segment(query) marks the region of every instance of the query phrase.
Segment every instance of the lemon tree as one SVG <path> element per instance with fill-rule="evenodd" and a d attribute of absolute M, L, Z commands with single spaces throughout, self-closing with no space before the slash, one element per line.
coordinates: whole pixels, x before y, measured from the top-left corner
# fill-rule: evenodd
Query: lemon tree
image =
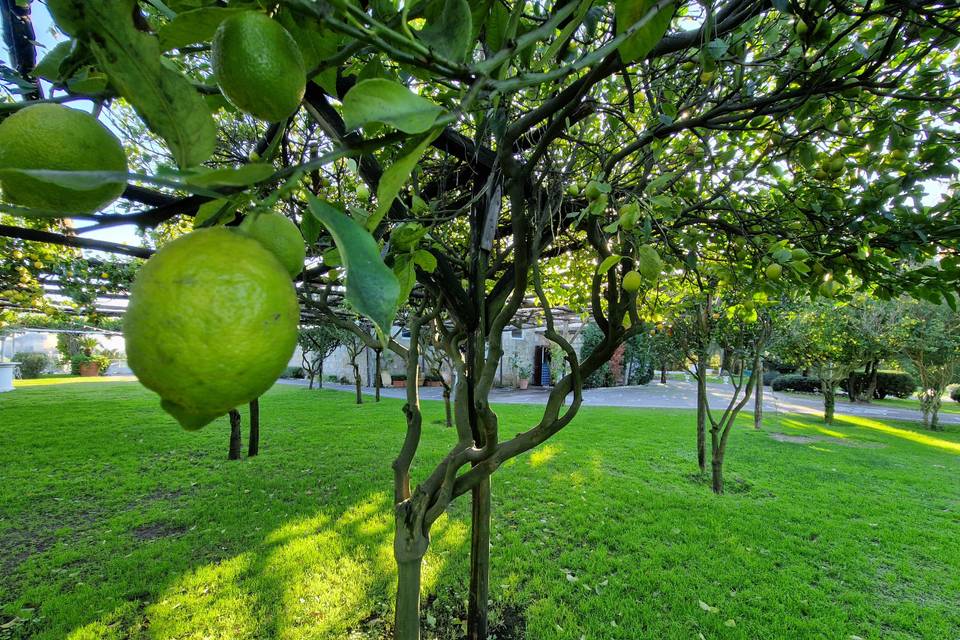
<path fill-rule="evenodd" d="M 783 295 L 844 298 L 856 286 L 884 296 L 906 293 L 953 305 L 960 276 L 954 182 L 960 142 L 955 134 L 957 12 L 947 5 L 880 3 L 843 7 L 825 2 L 722 1 L 710 6 L 662 2 L 494 2 L 459 0 L 414 3 L 173 0 L 163 2 L 48 0 L 55 22 L 69 39 L 35 66 L 19 54 L 3 77 L 12 99 L 0 106 L 5 118 L 29 105 L 21 96 L 52 88 L 54 100 L 85 98 L 113 111 L 130 104 L 138 123 L 126 137 L 144 172 L 125 192 L 130 211 L 93 215 L 92 229 L 126 222 L 146 227 L 196 216 L 202 233 L 233 233 L 270 257 L 287 288 L 291 274 L 254 238 L 221 228 L 256 210 L 277 210 L 298 223 L 312 259 L 298 278 L 307 316 L 348 329 L 375 349 L 393 349 L 415 381 L 427 335 L 463 366 L 455 442 L 415 484 L 412 472 L 423 424 L 415 385 L 409 385 L 405 413 L 407 436 L 394 465 L 395 558 L 399 569 L 394 634 L 404 640 L 420 638 L 420 575 L 432 528 L 453 501 L 469 493 L 473 499 L 467 633 L 473 639 L 488 635 L 491 474 L 568 426 L 579 410 L 583 380 L 602 367 L 624 342 L 682 300 L 721 290 L 729 299 L 708 318 L 745 336 L 769 298 Z M 526 429 L 504 435 L 489 401 L 507 327 L 542 317 L 545 338 L 566 356 L 570 371 L 550 390 L 540 416 Z M 601 334 L 597 348 L 581 359 L 551 310 L 566 300 L 562 284 L 577 286 L 578 311 L 592 316 Z M 169 406 L 198 422 L 214 412 L 157 385 Z M 99 188 L 106 177 L 42 174 L 44 185 Z M 398 313 L 411 337 L 402 345 L 390 339 Z M 633 270 L 644 280 L 636 291 L 625 291 L 624 278 Z M 924 192 L 930 180 L 946 186 L 939 201 Z M 22 22 L 9 24 L 14 37 L 31 46 Z M 2 229 L 3 233 L 36 238 L 35 229 Z M 230 251 L 230 267 L 241 272 L 241 251 Z M 76 246 L 84 239 L 61 234 L 54 240 Z M 196 316 L 214 312 L 196 298 Z M 213 336 L 208 348 L 235 348 Z M 8 205 L 22 215 L 38 215 L 34 209 Z M 198 323 L 183 340 L 203 334 Z"/>

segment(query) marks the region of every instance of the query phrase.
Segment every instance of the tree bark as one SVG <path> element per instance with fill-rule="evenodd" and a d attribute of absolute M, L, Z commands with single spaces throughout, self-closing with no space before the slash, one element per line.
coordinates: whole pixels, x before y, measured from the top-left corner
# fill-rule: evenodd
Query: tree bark
<path fill-rule="evenodd" d="M 701 473 L 706 473 L 706 400 L 707 396 L 706 385 L 706 375 L 705 357 L 697 365 L 697 445 L 698 465 Z"/>
<path fill-rule="evenodd" d="M 362 404 L 362 388 L 359 367 L 357 364 L 353 364 L 353 369 L 355 381 L 356 400 L 356 404 Z"/>
<path fill-rule="evenodd" d="M 260 420 L 259 403 L 259 399 L 255 399 L 249 403 L 250 416 L 248 451 L 248 457 L 254 457 L 258 455 L 259 451 Z"/>
<path fill-rule="evenodd" d="M 824 398 L 824 422 L 827 424 L 833 424 L 835 409 L 835 385 L 831 383 L 821 382 L 821 387 Z"/>
<path fill-rule="evenodd" d="M 318 388 L 323 389 L 323 360 L 321 359 L 318 370 L 317 374 L 317 378 Z"/>
<path fill-rule="evenodd" d="M 856 402 L 859 400 L 860 396 L 857 380 L 856 372 L 852 371 L 848 374 L 847 381 L 847 386 L 848 398 L 850 402 Z"/>
<path fill-rule="evenodd" d="M 381 350 L 377 349 L 375 352 L 375 401 L 380 403 L 381 395 Z"/>
<path fill-rule="evenodd" d="M 312 390 L 314 386 L 314 382 L 315 374 L 311 373 L 309 375 L 309 381 L 308 390 Z"/>
<path fill-rule="evenodd" d="M 724 490 L 723 479 L 723 454 L 719 452 L 714 453 L 711 463 L 712 471 L 711 487 L 714 493 L 718 495 L 723 494 Z"/>
<path fill-rule="evenodd" d="M 398 581 L 395 618 L 395 640 L 420 640 L 420 586 L 422 558 L 402 562 L 398 560 Z"/>
<path fill-rule="evenodd" d="M 667 373 L 666 369 L 667 365 L 665 362 L 661 364 L 661 369 L 660 380 L 661 384 L 667 384 Z"/>
<path fill-rule="evenodd" d="M 879 361 L 875 360 L 868 364 L 870 371 L 866 387 L 862 396 L 862 400 L 867 403 L 872 402 L 878 385 L 878 379 Z"/>
<path fill-rule="evenodd" d="M 420 598 L 422 561 L 429 545 L 428 530 L 423 529 L 422 510 L 423 505 L 417 500 L 408 500 L 397 505 L 395 517 L 394 554 L 398 569 L 398 579 L 396 600 L 394 640 L 420 640 Z"/>
<path fill-rule="evenodd" d="M 472 521 L 470 581 L 468 604 L 468 631 L 467 636 L 468 640 L 486 640 L 488 631 L 489 570 L 490 564 L 491 496 L 490 477 L 486 476 L 472 492 Z"/>
<path fill-rule="evenodd" d="M 449 386 L 445 384 L 444 387 L 443 396 L 445 405 L 446 423 L 446 427 L 450 429 L 453 425 L 452 420 L 451 394 L 451 390 Z"/>
<path fill-rule="evenodd" d="M 763 374 L 763 362 L 759 350 L 754 358 L 754 368 L 756 372 L 755 391 L 754 428 L 758 430 L 762 428 L 763 416 L 763 397 L 764 393 Z"/>
<path fill-rule="evenodd" d="M 231 434 L 229 446 L 228 459 L 233 460 L 240 459 L 242 447 L 241 434 L 241 418 L 240 414 L 235 408 L 229 411 L 229 417 L 231 428 Z"/>

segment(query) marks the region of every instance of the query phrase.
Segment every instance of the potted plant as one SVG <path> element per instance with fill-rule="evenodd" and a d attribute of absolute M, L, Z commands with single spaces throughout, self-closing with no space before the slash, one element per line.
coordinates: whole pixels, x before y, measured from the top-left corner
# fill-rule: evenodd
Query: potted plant
<path fill-rule="evenodd" d="M 392 376 L 392 383 L 393 387 L 400 388 L 405 388 L 407 379 L 406 374 L 396 374 Z"/>
<path fill-rule="evenodd" d="M 523 364 L 517 367 L 518 388 L 525 391 L 528 387 L 531 374 L 531 367 L 527 364 Z"/>
<path fill-rule="evenodd" d="M 425 376 L 424 381 L 426 387 L 439 387 L 443 386 L 443 380 L 438 376 L 433 374 Z"/>
<path fill-rule="evenodd" d="M 71 369 L 73 374 L 83 377 L 96 377 L 106 372 L 110 362 L 109 358 L 101 354 L 91 355 L 84 353 L 80 353 L 74 355 L 71 359 Z"/>

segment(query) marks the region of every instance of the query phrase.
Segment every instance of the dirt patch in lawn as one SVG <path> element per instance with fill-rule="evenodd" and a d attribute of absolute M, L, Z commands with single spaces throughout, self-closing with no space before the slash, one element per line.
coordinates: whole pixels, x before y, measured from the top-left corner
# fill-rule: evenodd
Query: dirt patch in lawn
<path fill-rule="evenodd" d="M 180 536 L 188 530 L 185 526 L 161 522 L 156 522 L 139 526 L 133 529 L 131 533 L 136 540 L 143 541 L 149 541 L 161 538 Z"/>
<path fill-rule="evenodd" d="M 856 441 L 828 436 L 822 435 L 815 436 L 801 435 L 793 435 L 776 432 L 770 432 L 769 436 L 773 439 L 779 442 L 798 444 L 804 444 L 823 443 L 834 444 L 842 446 L 862 448 L 883 448 L 887 445 L 873 442 Z"/>

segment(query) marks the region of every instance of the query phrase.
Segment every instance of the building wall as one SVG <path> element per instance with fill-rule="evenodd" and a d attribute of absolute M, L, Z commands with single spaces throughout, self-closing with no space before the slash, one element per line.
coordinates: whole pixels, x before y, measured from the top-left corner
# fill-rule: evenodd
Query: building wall
<path fill-rule="evenodd" d="M 58 365 L 60 356 L 57 350 L 57 333 L 52 331 L 32 330 L 6 337 L 0 345 L 0 355 L 3 359 L 8 361 L 13 359 L 14 354 L 22 352 L 31 353 L 45 353 L 51 361 L 51 370 L 66 370 Z M 104 349 L 117 350 L 122 354 L 126 351 L 122 336 L 94 334 L 88 334 L 97 338 L 100 348 Z M 130 373 L 123 362 L 113 364 L 109 373 L 124 374 Z"/>
<path fill-rule="evenodd" d="M 511 364 L 513 355 L 518 354 L 521 362 L 526 364 L 532 372 L 536 346 L 545 346 L 549 350 L 550 342 L 543 337 L 544 328 L 528 328 L 521 330 L 509 330 L 504 332 L 502 343 L 504 352 L 495 377 L 495 385 L 500 386 L 515 387 L 517 377 Z M 340 347 L 324 361 L 324 376 L 334 376 L 338 379 L 345 378 L 352 383 L 353 375 L 346 348 Z M 360 366 L 362 383 L 366 386 L 371 386 L 375 375 L 375 353 L 367 348 L 358 359 Z M 393 375 L 405 373 L 405 363 L 393 353 L 384 351 L 383 355 L 382 370 L 386 373 Z M 289 367 L 302 367 L 302 353 L 299 346 L 290 361 Z M 396 340 L 404 346 L 408 345 L 408 340 L 400 332 Z M 579 351 L 580 343 L 579 335 L 575 335 L 573 342 L 574 348 Z M 394 334 L 398 334 L 399 329 L 395 328 Z"/>

